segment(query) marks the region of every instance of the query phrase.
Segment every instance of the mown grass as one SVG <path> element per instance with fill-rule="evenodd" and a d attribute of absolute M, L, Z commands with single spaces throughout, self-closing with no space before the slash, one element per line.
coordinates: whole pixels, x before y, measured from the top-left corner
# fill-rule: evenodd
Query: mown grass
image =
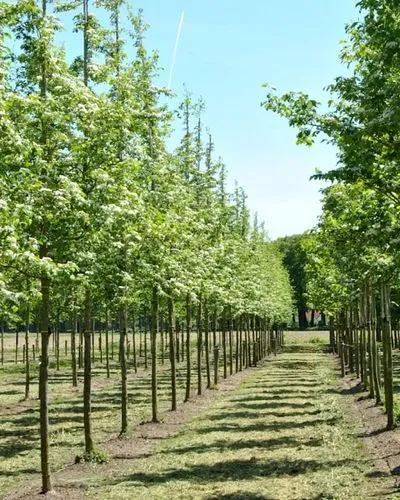
<path fill-rule="evenodd" d="M 29 483 L 31 479 L 37 478 L 40 470 L 39 425 L 39 409 L 37 379 L 37 361 L 31 365 L 32 380 L 30 401 L 22 402 L 24 394 L 24 366 L 22 362 L 16 365 L 13 361 L 14 353 L 10 350 L 7 354 L 7 362 L 0 372 L 0 499 L 7 492 L 16 488 L 20 482 Z M 52 471 L 74 462 L 75 457 L 83 454 L 83 408 L 82 387 L 83 371 L 79 369 L 79 387 L 74 389 L 71 383 L 71 371 L 69 359 L 60 359 L 60 371 L 56 370 L 54 357 L 52 352 L 49 382 L 50 460 Z M 92 412 L 94 440 L 100 450 L 105 442 L 118 435 L 120 428 L 120 377 L 118 363 L 118 346 L 115 342 L 114 351 L 114 360 L 111 360 L 111 379 L 106 379 L 105 360 L 100 365 L 98 358 L 93 368 Z M 128 419 L 131 429 L 142 422 L 151 420 L 151 364 L 145 371 L 143 357 L 139 359 L 140 367 L 137 374 L 134 373 L 132 356 L 129 361 L 128 390 Z M 166 350 L 164 365 L 161 360 L 161 353 L 159 348 L 159 408 L 160 414 L 170 409 L 170 379 L 168 354 Z M 177 377 L 178 401 L 183 402 L 186 373 L 186 360 L 177 365 Z M 194 352 L 196 343 L 193 333 L 192 374 L 193 395 L 197 378 Z"/>
<path fill-rule="evenodd" d="M 86 481 L 86 495 L 91 498 L 139 498 L 163 499 L 167 498 L 294 499 L 369 499 L 379 488 L 379 478 L 369 478 L 370 467 L 357 435 L 357 428 L 345 417 L 332 359 L 321 352 L 289 353 L 280 356 L 253 373 L 240 387 L 188 424 L 175 436 L 163 442 L 152 456 L 134 461 L 130 469 L 117 474 L 89 477 Z"/>
<path fill-rule="evenodd" d="M 327 342 L 326 332 L 291 332 L 286 337 L 286 352 L 251 373 L 243 384 L 188 424 L 176 436 L 166 439 L 149 458 L 131 460 L 132 465 L 119 470 L 114 466 L 89 469 L 82 480 L 82 495 L 94 498 L 168 498 L 171 494 L 177 498 L 293 499 L 366 498 L 378 489 L 380 478 L 368 478 L 369 465 L 357 438 L 357 429 L 345 418 L 332 359 L 323 352 Z M 0 447 L 0 496 L 37 476 L 39 471 L 38 402 L 21 403 L 24 382 L 22 366 L 9 363 L 0 375 L 1 392 Z M 53 471 L 63 467 L 83 452 L 82 385 L 76 390 L 72 389 L 69 363 L 64 361 L 58 373 L 53 365 L 51 372 L 50 395 L 51 462 Z M 105 378 L 105 368 L 98 363 L 94 366 L 93 422 L 96 443 L 100 446 L 118 434 L 120 422 L 119 399 L 119 372 L 115 355 L 110 381 Z M 129 419 L 131 427 L 150 419 L 150 368 L 134 374 L 131 360 L 129 376 Z M 160 364 L 160 412 L 168 410 L 170 395 L 167 353 L 164 367 Z M 178 397 L 181 402 L 184 394 L 185 362 L 178 364 Z M 195 366 L 193 362 L 193 387 L 196 381 Z M 38 389 L 33 384 L 32 395 Z"/>

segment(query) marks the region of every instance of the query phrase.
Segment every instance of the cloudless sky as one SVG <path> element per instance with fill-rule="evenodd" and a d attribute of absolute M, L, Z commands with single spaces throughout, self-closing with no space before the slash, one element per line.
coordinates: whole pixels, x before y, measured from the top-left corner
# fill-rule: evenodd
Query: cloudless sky
<path fill-rule="evenodd" d="M 133 7 L 144 9 L 144 17 L 150 28 L 146 38 L 148 47 L 158 49 L 163 73 L 160 77 L 163 84 L 167 85 L 172 54 L 181 12 L 185 11 L 185 20 L 178 50 L 172 88 L 177 94 L 176 105 L 183 94 L 185 85 L 194 97 L 202 96 L 207 105 L 203 121 L 213 134 L 217 154 L 221 156 L 227 165 L 230 185 L 236 180 L 247 191 L 250 210 L 258 212 L 272 238 L 301 232 L 315 225 L 320 209 L 320 189 L 324 184 L 308 180 L 317 167 L 323 170 L 332 169 L 336 163 L 335 152 L 330 146 L 322 144 L 309 148 L 295 145 L 295 131 L 289 128 L 286 121 L 260 107 L 265 93 L 261 84 L 268 82 L 280 91 L 303 90 L 322 102 L 328 98 L 322 89 L 345 70 L 339 62 L 340 41 L 344 38 L 345 24 L 359 18 L 354 0 L 141 0 L 133 3 Z"/>

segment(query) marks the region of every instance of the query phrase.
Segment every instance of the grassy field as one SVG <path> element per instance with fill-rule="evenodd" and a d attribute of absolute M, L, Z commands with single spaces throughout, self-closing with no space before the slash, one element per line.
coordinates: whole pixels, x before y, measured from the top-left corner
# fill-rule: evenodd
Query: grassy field
<path fill-rule="evenodd" d="M 357 437 L 357 429 L 344 415 L 332 359 L 321 353 L 295 353 L 291 352 L 265 364 L 228 397 L 194 420 L 174 437 L 169 439 L 150 457 L 135 461 L 131 469 L 116 476 L 99 478 L 95 476 L 88 482 L 86 495 L 91 498 L 174 498 L 313 499 L 360 499 L 369 498 L 379 491 L 379 479 L 367 477 L 371 467 Z"/>
<path fill-rule="evenodd" d="M 333 358 L 323 352 L 327 338 L 327 332 L 291 332 L 286 335 L 286 352 L 265 362 L 258 368 L 249 370 L 239 385 L 228 392 L 221 391 L 220 396 L 171 436 L 162 440 L 143 458 L 129 458 L 116 465 L 112 463 L 86 469 L 84 479 L 77 483 L 75 476 L 68 482 L 68 473 L 64 473 L 63 483 L 71 498 L 146 498 L 164 499 L 172 496 L 176 498 L 233 499 L 362 499 L 380 495 L 381 479 L 370 477 L 371 464 L 357 437 L 358 425 L 345 411 L 345 402 L 340 391 Z M 37 477 L 39 463 L 37 402 L 18 403 L 23 385 L 22 375 L 5 371 L 0 381 L 5 390 L 0 425 L 0 497 L 17 486 Z M 62 371 L 52 372 L 51 397 L 51 456 L 53 470 L 73 461 L 74 456 L 82 451 L 82 418 L 81 387 L 74 391 L 70 386 L 69 376 Z M 114 369 L 111 380 L 95 377 L 94 404 L 94 426 L 96 443 L 104 443 L 118 432 L 119 422 L 118 374 Z M 150 406 L 150 375 L 141 369 L 138 374 L 129 376 L 129 417 L 132 427 L 149 418 Z M 169 407 L 168 373 L 160 368 L 161 409 L 164 413 Z M 179 372 L 180 400 L 183 394 L 184 366 L 180 365 Z"/>
<path fill-rule="evenodd" d="M 15 353 L 8 342 L 7 361 L 0 371 L 0 499 L 8 491 L 15 488 L 18 483 L 37 479 L 40 469 L 39 434 L 39 403 L 37 397 L 37 363 L 32 363 L 31 399 L 23 402 L 24 390 L 24 365 L 21 360 L 17 365 L 13 362 Z M 50 455 L 52 471 L 74 462 L 76 456 L 82 454 L 84 444 L 83 437 L 83 407 L 82 390 L 83 370 L 79 370 L 79 388 L 73 388 L 71 382 L 71 371 L 69 359 L 61 359 L 60 370 L 56 370 L 54 356 L 52 356 L 50 365 L 49 388 L 49 397 L 51 442 Z M 119 433 L 120 425 L 120 378 L 118 365 L 117 344 L 115 344 L 115 356 L 111 363 L 111 378 L 106 379 L 105 361 L 100 365 L 98 353 L 93 370 L 92 416 L 95 443 L 101 448 L 105 442 Z M 132 357 L 129 362 L 128 393 L 128 420 L 131 428 L 151 418 L 151 366 L 144 370 L 144 360 L 140 357 L 140 366 L 137 374 L 134 373 Z M 168 369 L 169 363 L 166 354 L 164 365 L 159 358 L 159 402 L 160 412 L 166 412 L 170 407 L 170 381 Z M 186 371 L 186 361 L 177 364 L 177 375 L 178 401 L 183 402 Z M 192 380 L 195 393 L 196 369 L 193 353 Z M 196 342 L 193 338 L 193 351 Z"/>

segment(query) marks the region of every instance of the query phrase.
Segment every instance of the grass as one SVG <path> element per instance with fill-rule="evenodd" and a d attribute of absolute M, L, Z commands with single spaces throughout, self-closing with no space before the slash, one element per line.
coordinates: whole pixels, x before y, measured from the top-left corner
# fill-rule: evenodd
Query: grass
<path fill-rule="evenodd" d="M 22 350 L 20 337 L 19 362 L 15 364 L 14 336 L 7 335 L 5 345 L 5 363 L 0 370 L 0 499 L 7 492 L 16 488 L 19 483 L 27 483 L 39 477 L 40 468 L 39 419 L 39 404 L 37 397 L 38 360 L 31 363 L 31 399 L 26 402 L 22 401 L 24 394 L 24 365 L 22 361 Z M 83 370 L 79 370 L 79 387 L 74 389 L 71 383 L 71 370 L 69 358 L 64 356 L 64 349 L 60 349 L 60 371 L 56 370 L 54 352 L 50 342 L 49 411 L 50 435 L 50 462 L 52 471 L 58 470 L 68 464 L 72 464 L 84 452 L 83 407 L 82 389 Z M 106 378 L 105 358 L 103 346 L 103 364 L 99 363 L 98 338 L 96 334 L 96 361 L 93 366 L 92 417 L 93 437 L 97 448 L 101 453 L 103 444 L 119 435 L 120 427 L 120 376 L 118 362 L 118 331 L 114 337 L 114 359 L 110 360 L 111 368 L 111 379 Z M 134 373 L 132 355 L 128 362 L 129 367 L 128 384 L 128 420 L 130 429 L 151 419 L 151 366 L 149 358 L 148 369 L 144 370 L 144 358 L 139 356 L 139 335 L 136 334 L 136 346 L 139 366 L 138 373 Z M 170 383 L 168 351 L 164 352 L 165 363 L 162 364 L 160 345 L 158 348 L 158 367 L 159 409 L 160 415 L 170 409 Z M 185 395 L 186 359 L 177 364 L 177 395 L 178 403 L 182 402 Z M 192 334 L 192 394 L 196 392 L 197 375 L 196 358 L 196 333 Z M 60 346 L 69 338 L 69 334 L 62 334 L 60 341 Z M 206 384 L 204 360 L 203 361 L 203 383 L 205 389 Z M 220 366 L 219 373 L 222 378 L 222 352 L 219 361 Z M 36 335 L 32 333 L 32 344 Z M 148 345 L 148 359 L 150 356 L 150 349 Z"/>
<path fill-rule="evenodd" d="M 130 469 L 108 476 L 86 478 L 86 495 L 90 498 L 190 498 L 221 499 L 362 499 L 367 498 L 379 488 L 379 479 L 368 477 L 370 467 L 357 435 L 357 429 L 345 415 L 332 359 L 320 352 L 306 353 L 291 352 L 280 356 L 253 373 L 239 388 L 187 425 L 174 437 L 167 439 L 150 457 L 135 460 Z"/>
<path fill-rule="evenodd" d="M 0 499 L 7 492 L 14 488 L 21 482 L 26 483 L 37 477 L 40 471 L 39 426 L 39 403 L 37 399 L 37 361 L 31 365 L 32 380 L 30 401 L 22 402 L 24 394 L 24 366 L 22 361 L 16 365 L 13 361 L 15 353 L 10 349 L 7 353 L 7 361 L 0 373 Z M 50 364 L 49 388 L 50 456 L 51 469 L 54 471 L 74 462 L 75 458 L 82 455 L 84 448 L 82 383 L 83 371 L 79 370 L 79 386 L 75 390 L 71 384 L 70 362 L 63 358 L 60 363 L 60 371 L 56 371 L 54 357 Z M 111 378 L 107 380 L 105 370 L 105 359 L 102 365 L 97 361 L 93 366 L 92 416 L 94 440 L 100 451 L 103 443 L 120 433 L 120 378 L 118 364 L 118 346 L 115 342 L 115 356 L 111 363 Z M 128 421 L 131 428 L 151 418 L 151 364 L 145 371 L 143 358 L 140 358 L 140 367 L 137 374 L 134 373 L 132 357 L 129 362 L 128 391 Z M 170 408 L 170 379 L 168 370 L 169 364 L 166 352 L 164 365 L 159 361 L 159 408 L 161 414 Z M 178 401 L 183 401 L 186 371 L 186 360 L 177 365 L 177 377 Z M 192 381 L 194 394 L 197 377 L 194 352 L 192 358 Z M 195 345 L 195 333 L 193 339 L 193 350 Z"/>
<path fill-rule="evenodd" d="M 89 467 L 82 479 L 82 495 L 91 498 L 139 498 L 164 499 L 172 495 L 176 498 L 235 499 L 348 499 L 367 498 L 379 489 L 379 478 L 369 478 L 370 466 L 357 437 L 358 428 L 346 415 L 343 398 L 338 388 L 333 358 L 324 354 L 329 332 L 290 332 L 286 338 L 286 352 L 250 372 L 244 382 L 234 390 L 218 397 L 218 401 L 187 424 L 174 436 L 166 439 L 146 458 L 127 459 L 124 463 Z M 17 486 L 38 477 L 39 457 L 38 424 L 38 405 L 37 400 L 21 403 L 24 382 L 19 365 L 12 371 L 13 363 L 8 363 L 0 376 L 1 391 L 0 430 L 0 497 Z M 50 396 L 51 462 L 53 471 L 63 467 L 83 452 L 82 385 L 77 391 L 71 387 L 69 365 L 63 362 L 60 371 L 51 370 Z M 95 442 L 98 446 L 119 433 L 119 376 L 115 358 L 110 381 L 105 378 L 105 368 L 97 363 L 94 368 L 93 425 Z M 131 366 L 129 377 L 129 422 L 132 427 L 150 418 L 150 370 L 140 369 L 136 376 Z M 168 362 L 166 358 L 164 369 L 160 362 L 160 412 L 169 410 L 169 383 Z M 178 364 L 178 397 L 181 402 L 184 394 L 185 362 Z M 193 387 L 196 381 L 195 366 L 193 362 Z"/>

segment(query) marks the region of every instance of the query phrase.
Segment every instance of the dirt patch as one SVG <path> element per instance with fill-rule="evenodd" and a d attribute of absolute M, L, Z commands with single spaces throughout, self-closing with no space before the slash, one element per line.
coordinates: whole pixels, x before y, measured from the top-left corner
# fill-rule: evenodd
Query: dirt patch
<path fill-rule="evenodd" d="M 371 459 L 371 464 L 374 469 L 370 476 L 379 477 L 387 477 L 386 485 L 388 495 L 400 492 L 400 434 L 399 430 L 386 430 L 386 415 L 385 417 L 383 406 L 377 406 L 374 400 L 368 397 L 368 392 L 366 392 L 358 379 L 347 376 L 341 380 L 342 394 L 347 398 L 352 398 L 352 404 L 346 404 L 346 413 L 349 414 L 352 420 L 360 423 L 360 431 L 358 436 L 362 441 Z"/>
<path fill-rule="evenodd" d="M 39 494 L 40 488 L 40 478 L 33 482 L 7 495 L 4 500 L 27 499 L 52 499 L 67 498 L 71 500 L 84 498 L 86 487 L 86 478 L 93 476 L 112 475 L 114 471 L 120 474 L 125 469 L 131 468 L 133 461 L 151 455 L 157 445 L 163 440 L 178 433 L 184 425 L 194 417 L 209 407 L 215 400 L 219 400 L 232 391 L 245 379 L 252 375 L 257 368 L 250 368 L 225 380 L 221 380 L 217 389 L 205 390 L 202 396 L 193 396 L 189 402 L 179 405 L 177 411 L 164 413 L 160 423 L 145 422 L 132 429 L 129 436 L 123 439 L 115 438 L 108 441 L 102 448 L 111 455 L 111 461 L 106 464 L 70 464 L 61 470 L 53 473 L 53 484 L 54 492 L 49 493 L 45 496 Z"/>

